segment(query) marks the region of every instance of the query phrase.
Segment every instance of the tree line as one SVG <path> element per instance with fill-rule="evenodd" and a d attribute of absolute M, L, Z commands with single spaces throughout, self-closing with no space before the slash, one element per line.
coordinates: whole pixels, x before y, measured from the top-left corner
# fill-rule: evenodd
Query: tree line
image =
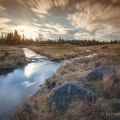
<path fill-rule="evenodd" d="M 2 33 L 0 39 L 0 44 L 9 45 L 13 45 L 28 44 L 69 44 L 73 45 L 86 46 L 96 45 L 111 44 L 115 44 L 120 43 L 120 40 L 112 40 L 109 42 L 99 41 L 94 39 L 92 40 L 88 40 L 86 39 L 82 40 L 78 40 L 72 39 L 74 40 L 64 39 L 60 37 L 56 40 L 49 39 L 45 40 L 43 39 L 43 35 L 40 33 L 39 33 L 37 38 L 36 39 L 36 40 L 26 38 L 24 35 L 24 33 L 22 36 L 18 34 L 17 30 L 15 30 L 14 33 L 11 32 L 4 36 L 3 35 Z"/>

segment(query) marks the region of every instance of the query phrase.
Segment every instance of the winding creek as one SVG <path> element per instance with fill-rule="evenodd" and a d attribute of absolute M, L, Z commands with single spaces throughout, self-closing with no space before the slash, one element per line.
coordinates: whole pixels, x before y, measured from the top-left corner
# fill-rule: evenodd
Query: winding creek
<path fill-rule="evenodd" d="M 1 73 L 0 76 L 0 120 L 2 120 L 10 117 L 11 112 L 15 110 L 24 100 L 30 97 L 39 89 L 39 85 L 43 84 L 45 80 L 53 75 L 61 65 L 62 65 L 67 61 L 64 61 L 60 63 L 51 62 L 47 57 L 39 55 L 35 53 L 29 49 L 25 48 L 23 48 L 25 54 L 28 60 L 33 62 L 29 62 L 25 67 L 17 68 L 13 70 L 9 71 L 3 71 L 2 75 Z"/>
<path fill-rule="evenodd" d="M 30 97 L 38 91 L 40 85 L 41 85 L 46 81 L 44 80 L 50 77 L 54 74 L 55 74 L 58 68 L 62 65 L 69 61 L 70 60 L 66 60 L 59 63 L 53 62 L 50 61 L 48 57 L 42 56 L 38 54 L 37 54 L 31 50 L 26 48 L 23 48 L 26 58 L 29 62 L 26 66 L 12 70 L 7 71 L 7 70 L 2 71 L 2 73 L 0 73 L 0 120 L 5 120 L 8 118 L 10 118 L 12 112 L 18 108 L 22 103 L 24 100 Z M 88 58 L 96 55 L 98 55 L 94 53 L 87 56 Z M 73 58 L 76 59 L 78 58 Z"/>

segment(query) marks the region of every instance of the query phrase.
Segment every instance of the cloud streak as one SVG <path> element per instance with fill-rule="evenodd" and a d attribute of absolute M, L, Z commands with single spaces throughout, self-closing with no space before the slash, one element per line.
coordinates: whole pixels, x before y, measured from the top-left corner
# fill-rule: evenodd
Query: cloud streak
<path fill-rule="evenodd" d="M 115 30 L 114 32 L 117 33 L 119 33 L 120 31 L 120 11 L 120 2 L 116 0 L 113 1 L 109 0 L 107 2 L 104 0 L 103 1 L 101 0 L 96 2 L 95 0 L 91 1 L 92 0 L 86 1 L 88 0 L 84 1 L 80 0 L 82 1 L 78 2 L 77 3 L 74 7 L 76 10 L 74 13 L 70 14 L 67 15 L 67 18 L 70 22 L 75 28 L 79 28 L 86 29 L 90 35 L 98 35 L 97 33 L 101 34 L 99 33 L 101 32 L 96 32 L 101 30 L 104 31 L 102 34 L 104 36 L 106 32 L 106 36 L 108 36 L 108 33 L 111 33 L 112 35 L 113 31 L 114 30 Z"/>

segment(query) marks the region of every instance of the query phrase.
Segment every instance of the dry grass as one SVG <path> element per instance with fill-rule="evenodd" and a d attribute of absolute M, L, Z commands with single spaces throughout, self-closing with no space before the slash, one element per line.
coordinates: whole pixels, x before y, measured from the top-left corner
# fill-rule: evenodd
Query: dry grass
<path fill-rule="evenodd" d="M 107 46 L 105 45 L 97 45 L 93 47 L 94 46 L 89 46 L 88 49 L 89 49 L 93 52 L 97 53 L 98 54 L 112 55 L 113 55 L 113 54 L 117 56 L 119 56 L 120 54 L 120 44 L 111 44 L 107 45 L 108 47 L 108 49 L 102 49 L 103 46 Z"/>
<path fill-rule="evenodd" d="M 0 46 L 0 69 L 5 69 L 14 68 L 25 64 L 26 63 L 25 54 L 24 56 L 24 51 L 20 48 L 16 46 L 11 46 L 3 45 L 5 46 L 1 45 Z"/>
<path fill-rule="evenodd" d="M 73 60 L 70 62 L 68 62 L 64 65 L 63 65 L 58 69 L 56 74 L 50 78 L 46 80 L 45 85 L 46 87 L 48 84 L 49 83 L 53 84 L 51 83 L 55 82 L 55 87 L 57 87 L 63 83 L 63 82 L 67 80 L 67 81 L 71 81 L 75 83 L 76 83 L 80 82 L 83 77 L 88 73 L 88 71 L 92 69 L 91 66 L 87 65 L 89 64 L 89 58 L 83 58 L 79 59 Z M 81 85 L 82 87 L 83 83 L 83 81 Z"/>
<path fill-rule="evenodd" d="M 13 115 L 12 120 L 54 120 L 56 115 L 55 116 L 55 112 L 53 108 L 53 104 L 48 100 L 48 96 L 50 91 L 46 90 L 48 89 L 46 87 L 44 91 L 43 93 L 42 89 L 44 89 L 44 88 L 41 88 L 41 90 L 39 90 L 35 95 L 30 98 L 24 101 L 24 103 L 15 111 Z M 28 110 L 30 110 L 26 108 L 25 105 L 27 103 L 29 103 L 30 102 L 34 104 L 34 107 L 33 107 L 31 112 L 29 114 Z"/>
<path fill-rule="evenodd" d="M 36 52 L 36 53 L 50 57 L 52 60 L 57 61 L 63 60 L 65 59 L 69 59 L 71 58 L 85 56 L 91 54 L 91 52 L 87 52 L 86 50 L 90 50 L 94 53 L 107 55 L 111 55 L 115 54 L 115 56 L 120 56 L 120 46 L 119 44 L 103 45 L 97 45 L 93 47 L 94 46 L 87 46 L 83 47 L 77 46 L 66 44 L 64 45 L 53 45 L 45 46 L 47 45 L 41 46 L 43 45 L 39 46 L 34 46 L 36 45 L 30 46 L 26 46 L 29 48 Z M 105 46 L 109 47 L 106 49 L 101 49 Z"/>
<path fill-rule="evenodd" d="M 59 76 L 61 76 L 67 73 L 74 73 L 79 71 L 79 72 L 87 67 L 90 67 L 86 65 L 90 64 L 89 63 L 89 58 L 79 58 L 81 59 L 76 59 L 66 63 L 65 65 L 61 66 L 58 70 L 56 75 Z"/>
<path fill-rule="evenodd" d="M 64 45 L 59 45 L 43 46 L 27 46 L 28 48 L 36 52 L 36 53 L 50 57 L 53 61 L 59 61 L 72 58 L 76 57 L 85 56 L 91 53 L 89 52 L 87 52 L 86 49 L 88 47 L 82 47 L 66 44 Z"/>
<path fill-rule="evenodd" d="M 105 113 L 109 113 L 111 110 L 106 109 L 108 110 L 106 110 L 105 106 L 101 105 L 101 102 L 100 104 L 99 100 L 94 104 L 89 103 L 91 102 L 85 101 L 74 101 L 74 102 L 70 104 L 68 111 L 66 112 L 64 120 L 106 120 L 110 119 L 108 120 L 113 120 L 112 118 L 108 117 L 106 117 Z"/>
<path fill-rule="evenodd" d="M 110 73 L 106 73 L 103 78 L 103 84 L 106 92 L 109 93 L 109 94 L 111 98 L 115 98 L 120 99 L 120 72 L 116 73 L 112 73 L 108 72 Z"/>
<path fill-rule="evenodd" d="M 91 64 L 93 67 L 97 67 L 101 65 L 104 65 L 116 68 L 118 71 L 120 68 L 120 56 L 116 56 L 116 54 L 115 53 L 111 54 L 107 54 L 107 55 L 103 53 L 101 54 L 100 54 L 92 58 L 91 59 Z"/>
<path fill-rule="evenodd" d="M 98 97 L 102 97 L 106 99 L 106 94 L 103 87 L 102 82 L 103 81 L 97 81 L 91 80 L 93 81 L 88 81 L 84 79 L 83 79 L 89 71 L 99 66 L 100 65 L 105 65 L 114 68 L 118 71 L 120 70 L 120 56 L 118 55 L 116 55 L 116 51 L 114 51 L 110 53 L 112 54 L 107 54 L 103 52 L 101 55 L 101 53 L 91 58 L 85 58 L 75 59 L 67 63 L 59 68 L 56 74 L 52 77 L 46 80 L 46 83 L 49 82 L 55 82 L 56 85 L 54 86 L 56 87 L 63 83 L 63 82 L 67 80 L 67 81 L 71 81 L 77 83 L 78 83 L 82 86 L 94 92 L 97 96 Z M 112 49 L 113 48 L 116 50 L 118 50 L 119 46 L 117 44 L 115 48 L 115 45 L 109 45 L 107 51 L 108 51 Z M 98 46 L 98 48 L 95 47 L 94 49 L 98 49 L 95 51 L 103 51 L 102 46 Z M 48 84 L 44 84 L 46 85 Z"/>

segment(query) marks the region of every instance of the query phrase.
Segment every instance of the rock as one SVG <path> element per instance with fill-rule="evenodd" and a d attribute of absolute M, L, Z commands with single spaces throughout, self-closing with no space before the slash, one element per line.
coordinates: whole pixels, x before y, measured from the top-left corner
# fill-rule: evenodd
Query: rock
<path fill-rule="evenodd" d="M 117 107 L 120 107 L 120 99 L 114 99 L 115 103 L 119 106 Z"/>
<path fill-rule="evenodd" d="M 58 58 L 52 58 L 51 61 L 58 62 L 60 62 L 60 59 Z"/>
<path fill-rule="evenodd" d="M 103 75 L 107 72 L 115 72 L 117 71 L 113 68 L 106 66 L 100 66 L 90 71 L 85 77 L 86 78 L 89 80 L 94 79 L 94 80 L 97 79 L 102 79 Z"/>
<path fill-rule="evenodd" d="M 68 107 L 69 103 L 73 102 L 71 101 L 80 100 L 87 100 L 91 102 L 92 103 L 96 101 L 96 95 L 92 92 L 86 89 L 81 87 L 81 86 L 78 85 L 80 84 L 74 84 L 73 82 L 69 82 L 67 81 L 65 82 L 61 85 L 51 94 L 50 98 L 49 98 L 52 103 L 54 103 L 56 108 L 62 109 L 66 110 Z"/>

